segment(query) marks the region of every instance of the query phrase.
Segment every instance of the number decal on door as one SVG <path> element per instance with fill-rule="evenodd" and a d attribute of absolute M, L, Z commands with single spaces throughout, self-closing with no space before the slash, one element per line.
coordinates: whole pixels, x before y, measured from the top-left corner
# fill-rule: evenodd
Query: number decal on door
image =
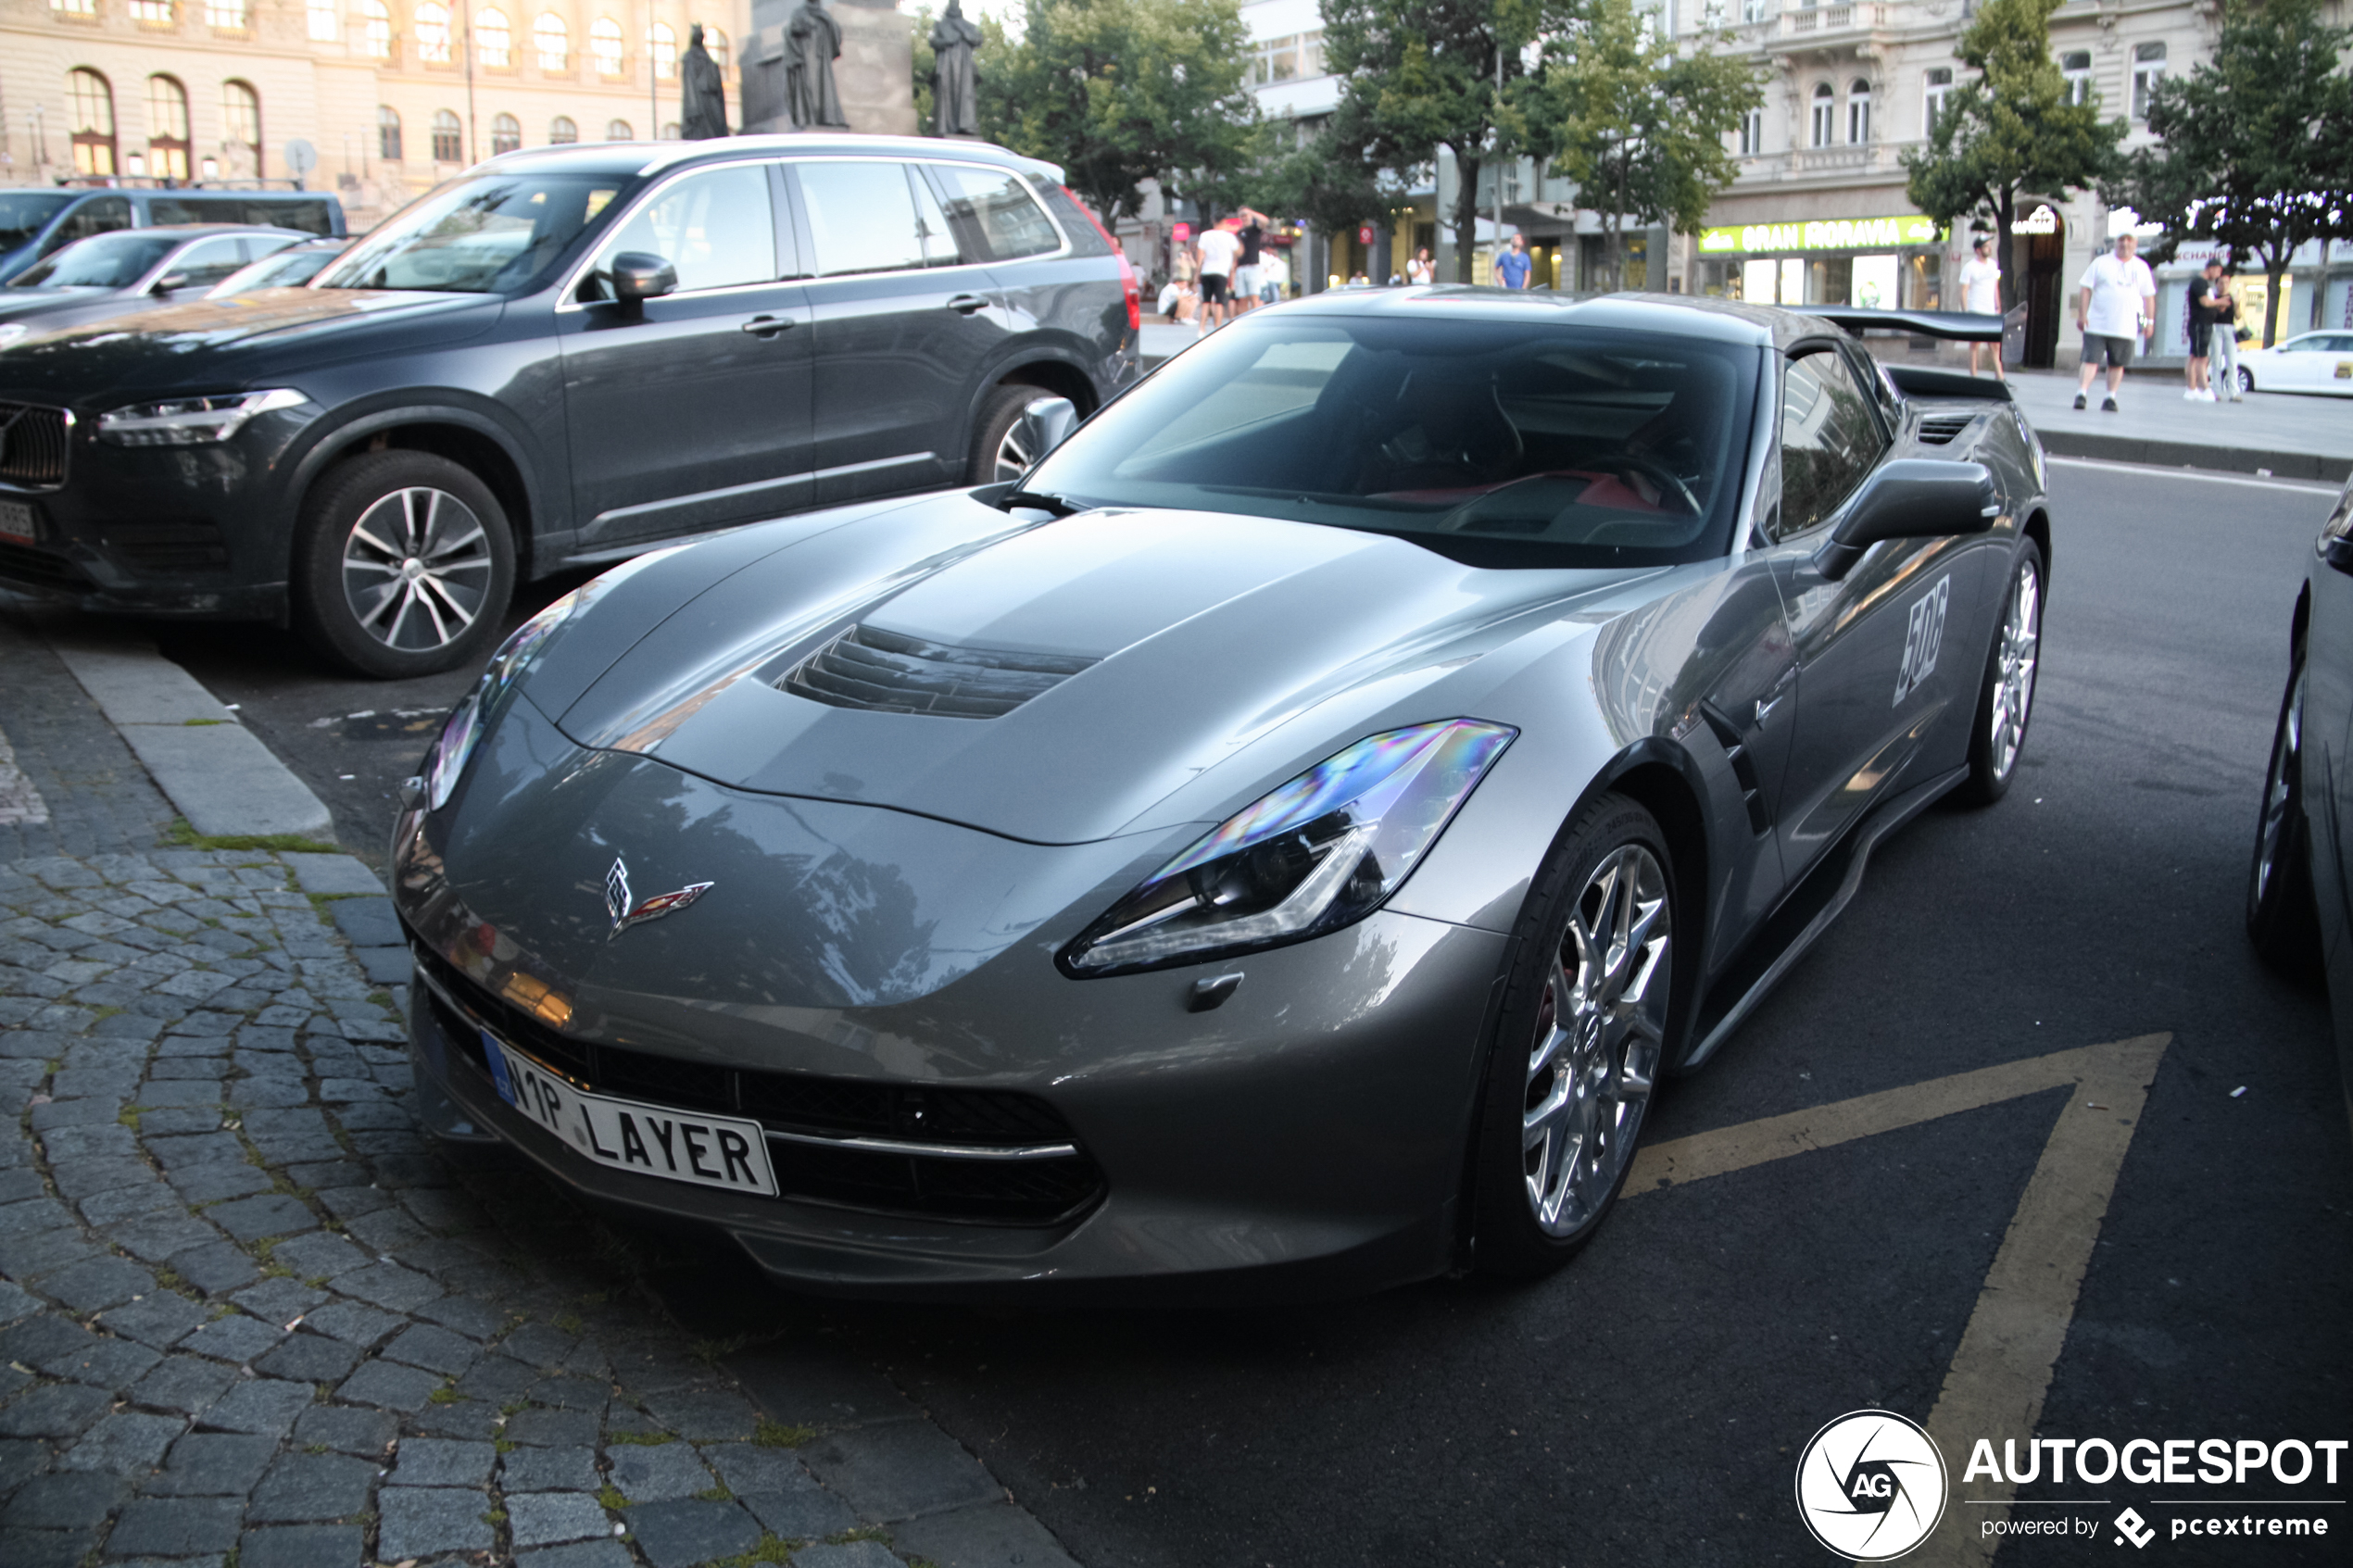
<path fill-rule="evenodd" d="M 1933 673 L 1939 653 L 1949 601 L 1950 580 L 1948 574 L 1939 579 L 1910 608 L 1904 655 L 1895 687 L 1894 704 L 1899 706 Z"/>

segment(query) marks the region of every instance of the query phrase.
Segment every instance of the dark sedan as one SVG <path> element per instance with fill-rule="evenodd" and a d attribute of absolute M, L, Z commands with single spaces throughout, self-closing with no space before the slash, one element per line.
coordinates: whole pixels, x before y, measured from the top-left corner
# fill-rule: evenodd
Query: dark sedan
<path fill-rule="evenodd" d="M 975 142 L 806 135 L 539 149 L 493 159 L 396 213 L 306 288 L 257 290 L 26 337 L 0 352 L 0 583 L 93 608 L 288 621 L 325 653 L 366 675 L 403 677 L 467 663 L 494 639 L 515 582 L 812 507 L 988 478 L 1022 462 L 1016 423 L 1031 404 L 1055 396 L 1091 411 L 1135 375 L 1139 301 L 1127 262 L 1048 166 Z"/>

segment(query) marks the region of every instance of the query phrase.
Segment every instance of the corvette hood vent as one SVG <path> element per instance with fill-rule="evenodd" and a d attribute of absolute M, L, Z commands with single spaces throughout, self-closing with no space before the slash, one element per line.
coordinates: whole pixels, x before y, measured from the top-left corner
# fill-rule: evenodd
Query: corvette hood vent
<path fill-rule="evenodd" d="M 979 719 L 999 718 L 1099 661 L 1091 658 L 950 646 L 860 624 L 846 632 L 790 670 L 776 684 L 781 690 L 831 706 L 877 711 Z"/>
<path fill-rule="evenodd" d="M 1974 411 L 1923 415 L 1917 427 L 1917 440 L 1923 445 L 1948 445 L 1958 436 L 1980 416 Z"/>

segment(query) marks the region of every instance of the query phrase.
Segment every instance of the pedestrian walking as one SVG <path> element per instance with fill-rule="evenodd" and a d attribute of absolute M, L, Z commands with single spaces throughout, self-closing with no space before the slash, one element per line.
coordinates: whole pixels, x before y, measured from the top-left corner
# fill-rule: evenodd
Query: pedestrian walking
<path fill-rule="evenodd" d="M 1958 279 L 1965 311 L 1999 317 L 2003 314 L 1999 285 L 2002 270 L 1992 258 L 1990 240 L 1981 236 L 1973 242 L 1973 258 L 1960 269 Z M 1969 347 L 1971 376 L 1980 374 L 1981 358 L 1990 351 L 1995 380 L 2005 380 L 2001 343 L 1987 344 L 1972 341 Z"/>
<path fill-rule="evenodd" d="M 2102 411 L 2119 412 L 2117 395 L 2126 368 L 2153 323 L 2156 290 L 2153 273 L 2136 256 L 2136 236 L 2128 232 L 2117 237 L 2113 251 L 2095 257 L 2080 279 L 2075 315 L 2078 327 L 2083 335 L 2079 386 L 2073 408 L 2085 408 L 2091 383 L 2105 362 L 2107 392 Z"/>
<path fill-rule="evenodd" d="M 1534 262 L 1527 252 L 1525 236 L 1515 232 L 1508 248 L 1498 255 L 1491 270 L 1494 282 L 1501 287 L 1516 290 L 1527 289 Z"/>
<path fill-rule="evenodd" d="M 2237 358 L 2238 306 L 2227 267 L 2218 258 L 2208 264 L 2207 276 L 2211 282 L 2208 305 L 2214 319 L 2209 333 L 2209 371 L 2220 377 L 2222 397 L 2231 402 L 2243 401 Z"/>
<path fill-rule="evenodd" d="M 1240 241 L 1228 226 L 1232 219 L 1202 232 L 1196 243 L 1202 320 L 1206 330 L 1213 331 L 1225 321 L 1231 296 L 1232 277 L 1241 248 Z"/>
<path fill-rule="evenodd" d="M 1272 220 L 1245 206 L 1238 210 L 1241 225 L 1235 233 L 1240 248 L 1232 279 L 1233 310 L 1237 316 L 1257 307 L 1264 282 L 1263 257 L 1266 225 Z"/>
<path fill-rule="evenodd" d="M 2185 362 L 2185 400 L 2209 402 L 2217 400 L 2209 381 L 2209 350 L 2216 319 L 2213 313 L 2213 296 L 2221 270 L 2220 258 L 2209 258 L 2199 275 L 2192 279 L 2187 287 L 2185 303 L 2188 354 Z"/>
<path fill-rule="evenodd" d="M 1428 285 L 1434 282 L 1434 266 L 1429 249 L 1425 247 L 1417 250 L 1414 257 L 1408 262 L 1405 275 L 1408 284 Z"/>
<path fill-rule="evenodd" d="M 1259 297 L 1262 303 L 1270 305 L 1279 302 L 1290 286 L 1290 277 L 1288 258 L 1279 251 L 1269 248 L 1264 254 L 1261 262 Z"/>

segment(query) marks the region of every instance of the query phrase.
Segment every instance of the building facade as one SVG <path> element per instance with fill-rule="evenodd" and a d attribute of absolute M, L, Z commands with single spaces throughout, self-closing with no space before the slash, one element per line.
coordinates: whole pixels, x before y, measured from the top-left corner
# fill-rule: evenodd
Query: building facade
<path fill-rule="evenodd" d="M 749 33 L 749 0 L 0 0 L 0 185 L 38 185 L 71 178 L 295 182 L 339 194 L 355 232 L 473 161 L 524 145 L 676 136 L 680 93 L 677 62 L 696 21 L 726 78 L 732 117 L 739 91 L 735 43 Z"/>

